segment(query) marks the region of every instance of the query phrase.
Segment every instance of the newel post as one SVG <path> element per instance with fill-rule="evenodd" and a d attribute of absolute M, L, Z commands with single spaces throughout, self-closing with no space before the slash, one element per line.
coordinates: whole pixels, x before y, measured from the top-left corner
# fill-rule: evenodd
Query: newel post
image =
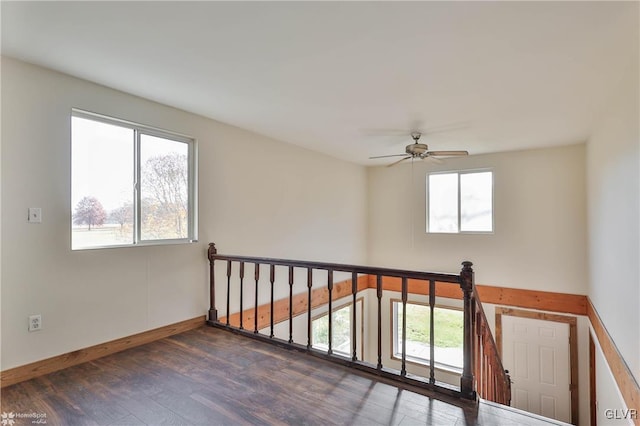
<path fill-rule="evenodd" d="M 209 321 L 217 321 L 217 313 L 215 301 L 215 278 L 214 267 L 215 255 L 218 254 L 214 243 L 210 243 L 208 250 L 208 256 L 210 268 L 210 302 L 209 317 Z"/>
<path fill-rule="evenodd" d="M 473 311 L 473 298 L 474 272 L 472 268 L 472 262 L 468 261 L 462 262 L 463 267 L 460 273 L 460 285 L 463 292 L 463 306 L 464 310 L 463 325 L 463 370 L 460 385 L 461 392 L 465 398 L 475 399 L 473 367 L 474 366 Z"/>

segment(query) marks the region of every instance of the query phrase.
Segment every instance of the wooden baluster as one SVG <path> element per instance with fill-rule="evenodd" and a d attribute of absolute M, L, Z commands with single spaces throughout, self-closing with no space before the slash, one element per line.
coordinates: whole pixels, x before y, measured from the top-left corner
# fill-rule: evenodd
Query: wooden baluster
<path fill-rule="evenodd" d="M 477 373 L 477 384 L 476 388 L 478 393 L 481 398 L 484 398 L 484 395 L 482 389 L 484 378 L 484 368 L 483 364 L 484 356 L 481 352 L 480 355 L 479 360 L 480 366 L 479 370 Z"/>
<path fill-rule="evenodd" d="M 501 381 L 502 381 L 500 376 L 497 374 L 496 374 L 495 379 L 495 400 L 496 402 L 500 402 L 500 390 L 499 392 Z M 500 371 L 499 370 L 496 365 L 496 373 L 497 373 Z"/>
<path fill-rule="evenodd" d="M 208 256 L 210 268 L 210 298 L 209 321 L 217 321 L 217 311 L 215 303 L 215 272 L 214 268 L 215 256 L 217 253 L 214 243 L 210 243 L 208 250 Z M 228 317 L 228 310 L 227 312 L 227 319 Z"/>
<path fill-rule="evenodd" d="M 492 397 L 491 392 L 492 394 L 492 388 L 491 384 L 492 380 L 492 363 L 490 357 L 488 357 L 487 362 L 487 385 L 486 398 L 490 401 Z"/>
<path fill-rule="evenodd" d="M 479 379 L 480 383 L 478 387 L 478 392 L 480 392 L 482 398 L 485 398 L 484 386 L 485 382 L 486 371 L 485 358 L 485 354 L 483 350 L 482 352 L 481 357 L 481 368 L 480 375 Z"/>
<path fill-rule="evenodd" d="M 489 394 L 490 394 L 489 399 L 492 401 L 496 400 L 495 399 L 495 369 L 493 363 L 494 362 L 491 362 L 490 369 L 490 376 L 489 385 L 490 389 Z"/>
<path fill-rule="evenodd" d="M 460 275 L 460 285 L 463 292 L 463 306 L 464 310 L 463 323 L 463 369 L 462 376 L 460 380 L 460 389 L 463 396 L 470 399 L 475 399 L 475 392 L 473 388 L 474 381 L 472 367 L 474 365 L 473 356 L 474 358 L 472 332 L 473 328 L 472 305 L 473 301 L 472 294 L 474 283 L 474 274 L 471 262 L 465 260 Z"/>
<path fill-rule="evenodd" d="M 307 268 L 307 284 L 308 290 L 307 313 L 307 349 L 311 349 L 312 345 L 312 275 L 313 271 L 312 268 Z"/>
<path fill-rule="evenodd" d="M 383 292 L 382 279 L 382 275 L 377 275 L 376 278 L 377 302 L 378 324 L 377 322 L 377 341 L 378 345 L 377 350 L 377 369 L 381 370 L 383 366 L 382 363 L 382 312 L 381 303 Z"/>
<path fill-rule="evenodd" d="M 479 390 L 479 384 L 478 382 L 481 378 L 480 371 L 481 373 L 481 336 L 480 331 L 481 317 L 480 312 L 476 312 L 475 318 L 474 334 L 475 332 L 475 340 L 474 355 L 475 365 L 474 376 L 476 381 L 475 388 Z"/>
<path fill-rule="evenodd" d="M 490 375 L 489 374 L 489 364 L 488 343 L 486 339 L 486 324 L 483 324 L 483 344 L 484 366 L 484 381 L 483 392 L 486 399 L 488 396 L 488 383 Z"/>
<path fill-rule="evenodd" d="M 289 269 L 289 327 L 289 338 L 288 343 L 293 343 L 293 292 L 294 274 L 294 270 L 292 266 L 290 266 Z"/>
<path fill-rule="evenodd" d="M 429 284 L 429 295 L 430 317 L 429 331 L 430 339 L 430 352 L 429 375 L 429 382 L 434 385 L 435 381 L 435 344 L 434 346 L 435 339 L 434 335 L 435 325 L 434 317 L 435 301 L 436 290 L 435 289 L 435 281 L 430 279 Z"/>
<path fill-rule="evenodd" d="M 510 375 L 508 370 L 505 370 L 505 405 L 510 405 L 511 401 L 511 382 Z"/>
<path fill-rule="evenodd" d="M 270 263 L 270 292 L 271 290 L 270 299 L 270 338 L 274 338 L 274 292 L 275 270 L 275 265 Z"/>
<path fill-rule="evenodd" d="M 254 264 L 255 268 L 254 276 L 255 280 L 255 298 L 254 319 L 254 333 L 258 334 L 258 292 L 259 270 L 260 266 L 259 262 Z"/>
<path fill-rule="evenodd" d="M 240 272 L 239 270 L 240 276 L 240 323 L 239 327 L 242 331 L 243 327 L 243 290 L 244 268 L 244 263 L 242 260 L 240 263 Z"/>
<path fill-rule="evenodd" d="M 232 265 L 232 261 L 228 260 L 227 263 L 227 287 L 226 310 L 226 326 L 229 327 L 230 325 L 230 289 L 231 283 Z"/>
<path fill-rule="evenodd" d="M 332 336 L 333 338 L 332 329 L 332 318 L 333 314 L 332 307 L 332 302 L 333 280 L 333 270 L 329 269 L 328 272 L 327 286 L 328 290 L 328 350 L 327 352 L 330 356 L 333 352 L 332 347 Z"/>
<path fill-rule="evenodd" d="M 482 392 L 483 398 L 487 399 L 486 398 L 487 394 L 487 379 L 488 375 L 487 370 L 487 359 L 486 352 L 484 352 L 483 355 L 483 369 L 482 388 Z"/>
<path fill-rule="evenodd" d="M 405 377 L 406 373 L 406 310 L 408 290 L 407 287 L 407 278 L 402 276 L 402 281 L 401 296 L 403 309 L 402 322 L 402 343 L 401 372 L 401 376 Z"/>
<path fill-rule="evenodd" d="M 486 342 L 485 340 L 484 371 L 485 376 L 484 379 L 484 392 L 485 398 L 488 398 L 488 385 L 490 374 L 490 364 L 489 357 L 487 353 L 487 349 Z"/>
<path fill-rule="evenodd" d="M 357 296 L 358 287 L 357 282 L 358 277 L 356 272 L 352 272 L 352 293 L 353 297 L 352 318 L 352 361 L 357 361 L 357 314 L 356 310 Z"/>

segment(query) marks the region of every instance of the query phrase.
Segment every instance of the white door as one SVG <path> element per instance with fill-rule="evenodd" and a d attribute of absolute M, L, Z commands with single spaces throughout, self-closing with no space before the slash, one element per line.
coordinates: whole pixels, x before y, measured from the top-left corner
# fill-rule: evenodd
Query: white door
<path fill-rule="evenodd" d="M 512 406 L 523 410 L 569 423 L 571 422 L 569 333 L 569 325 L 565 323 L 502 315 L 502 336 L 503 364 L 505 369 L 509 370 L 512 382 Z"/>

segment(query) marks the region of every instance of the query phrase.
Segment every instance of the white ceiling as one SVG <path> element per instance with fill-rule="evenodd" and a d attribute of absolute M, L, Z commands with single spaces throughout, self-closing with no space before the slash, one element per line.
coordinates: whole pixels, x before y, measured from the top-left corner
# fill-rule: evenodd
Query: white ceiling
<path fill-rule="evenodd" d="M 368 156 L 400 153 L 411 140 L 379 129 L 409 130 L 436 128 L 453 123 L 457 130 L 432 134 L 425 138 L 431 149 L 466 149 L 472 154 L 583 142 L 588 136 L 593 122 L 607 102 L 630 63 L 638 60 L 638 2 L 22 2 L 2 2 L 2 53 L 321 152 L 361 164 L 376 164 Z"/>

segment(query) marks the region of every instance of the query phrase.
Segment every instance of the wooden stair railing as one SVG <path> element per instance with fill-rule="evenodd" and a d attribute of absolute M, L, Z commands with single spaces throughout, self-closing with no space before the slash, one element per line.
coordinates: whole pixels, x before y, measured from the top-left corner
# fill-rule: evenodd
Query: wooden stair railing
<path fill-rule="evenodd" d="M 511 401 L 511 382 L 508 370 L 504 369 L 494 338 L 491 331 L 481 302 L 478 296 L 476 289 L 474 288 L 473 293 L 475 317 L 474 326 L 474 343 L 475 357 L 474 375 L 476 379 L 476 390 L 479 397 L 494 402 L 505 405 L 510 405 Z"/>
<path fill-rule="evenodd" d="M 474 296 L 474 275 L 471 262 L 464 261 L 459 275 L 340 264 L 218 254 L 215 245 L 211 243 L 208 250 L 208 257 L 210 265 L 210 304 L 208 324 L 264 341 L 305 352 L 335 362 L 397 381 L 458 397 L 476 400 L 474 370 L 478 370 L 474 358 L 477 352 L 474 348 L 478 336 L 474 326 L 477 300 Z M 332 311 L 335 272 L 350 274 L 351 280 L 352 311 L 355 317 L 359 279 L 365 276 L 375 281 L 377 304 L 377 364 L 369 363 L 357 358 L 356 344 L 358 331 L 353 320 L 351 327 L 352 350 L 348 357 L 334 352 L 332 346 L 332 315 L 328 315 L 328 350 L 321 350 L 311 345 L 312 293 L 315 289 L 324 288 L 327 292 L 328 313 Z M 459 388 L 436 380 L 433 354 L 434 316 L 436 286 L 459 286 L 463 303 L 463 367 Z M 406 372 L 406 308 L 409 284 L 421 286 L 428 293 L 431 316 L 429 323 L 431 360 L 426 368 L 429 372 L 423 376 Z M 393 369 L 383 365 L 383 354 L 381 302 L 383 295 L 383 280 L 386 276 L 401 280 L 402 317 L 402 332 L 401 370 Z M 302 270 L 306 278 L 302 284 L 307 288 L 307 337 L 304 343 L 294 342 L 293 335 L 295 270 Z M 274 289 L 276 285 L 287 286 L 289 297 L 288 316 L 288 339 L 276 337 L 274 331 Z M 224 322 L 219 321 L 216 297 L 215 263 L 224 262 L 226 269 L 226 294 Z M 260 291 L 270 293 L 270 317 L 268 333 L 260 332 L 258 307 Z M 232 276 L 234 284 L 240 287 L 232 292 L 239 294 L 239 324 L 235 325 L 230 322 L 231 312 Z M 243 319 L 247 298 L 254 304 L 247 309 L 254 309 L 252 324 L 245 324 Z M 245 283 L 245 272 L 253 273 L 253 283 Z M 260 278 L 262 270 L 268 270 L 268 282 L 265 286 L 266 277 Z M 277 280 L 276 272 L 285 270 L 285 277 Z M 321 278 L 317 277 L 316 271 L 324 271 Z M 245 290 L 252 291 L 252 296 L 247 296 Z"/>

